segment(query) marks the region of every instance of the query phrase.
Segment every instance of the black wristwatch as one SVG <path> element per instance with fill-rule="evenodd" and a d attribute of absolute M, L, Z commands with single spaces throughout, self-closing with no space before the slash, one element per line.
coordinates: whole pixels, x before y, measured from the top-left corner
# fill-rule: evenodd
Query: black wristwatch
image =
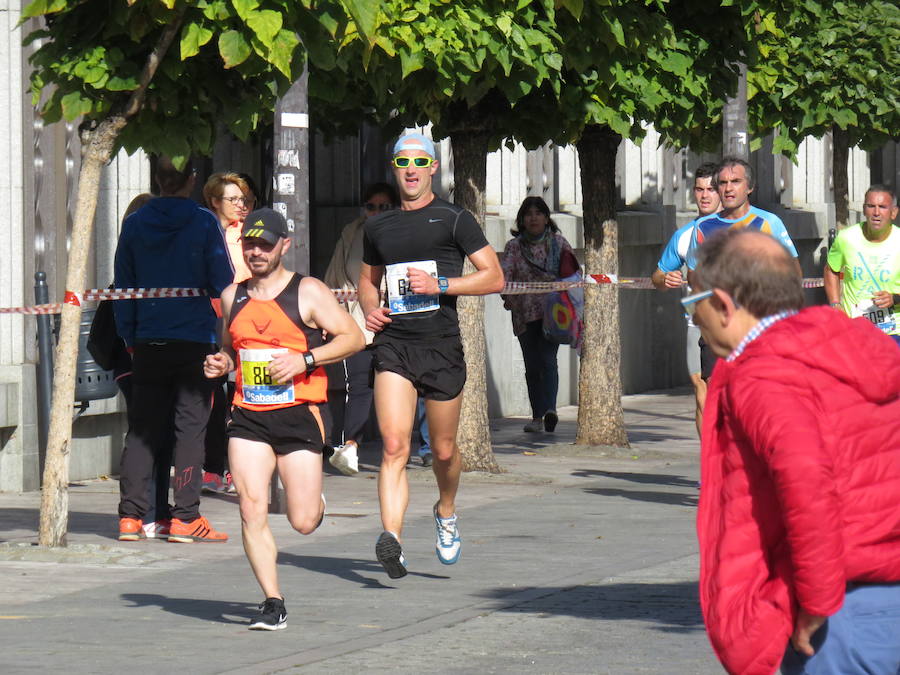
<path fill-rule="evenodd" d="M 302 354 L 306 368 L 306 373 L 310 372 L 316 368 L 316 361 L 314 356 L 311 351 L 307 351 Z"/>

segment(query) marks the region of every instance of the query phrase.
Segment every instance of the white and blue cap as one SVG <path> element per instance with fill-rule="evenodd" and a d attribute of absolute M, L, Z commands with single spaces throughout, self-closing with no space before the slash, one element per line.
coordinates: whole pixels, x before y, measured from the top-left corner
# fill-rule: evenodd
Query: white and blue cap
<path fill-rule="evenodd" d="M 423 151 L 431 157 L 436 158 L 435 148 L 432 140 L 420 133 L 410 133 L 399 138 L 395 144 L 393 150 L 393 156 L 396 156 L 403 151 L 412 151 L 416 150 Z"/>

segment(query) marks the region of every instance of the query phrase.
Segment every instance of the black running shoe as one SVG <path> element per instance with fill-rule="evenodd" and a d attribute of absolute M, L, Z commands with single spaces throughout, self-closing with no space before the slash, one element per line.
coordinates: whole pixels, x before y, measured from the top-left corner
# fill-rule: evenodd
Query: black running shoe
<path fill-rule="evenodd" d="M 553 432 L 558 424 L 558 416 L 555 410 L 551 410 L 546 412 L 543 418 L 544 426 L 546 432 Z"/>
<path fill-rule="evenodd" d="M 406 563 L 402 553 L 401 545 L 394 535 L 385 531 L 380 536 L 376 544 L 375 555 L 391 579 L 401 578 L 407 574 Z"/>
<path fill-rule="evenodd" d="M 267 630 L 272 631 L 286 628 L 286 611 L 283 598 L 265 598 L 265 602 L 259 605 L 259 614 L 250 622 L 249 630 Z"/>

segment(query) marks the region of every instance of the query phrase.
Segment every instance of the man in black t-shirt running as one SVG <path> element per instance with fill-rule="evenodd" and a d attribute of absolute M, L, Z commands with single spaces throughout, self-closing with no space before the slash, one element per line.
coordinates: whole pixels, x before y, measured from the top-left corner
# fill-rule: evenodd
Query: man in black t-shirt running
<path fill-rule="evenodd" d="M 461 465 L 456 439 L 465 369 L 456 308 L 456 296 L 496 293 L 502 289 L 503 277 L 499 262 L 472 214 L 433 195 L 432 179 L 438 167 L 433 142 L 419 133 L 402 136 L 394 146 L 392 165 L 401 198 L 401 207 L 366 221 L 363 259 L 358 290 L 368 329 L 377 334 L 373 342 L 375 375 L 374 399 L 384 447 L 378 485 L 383 531 L 376 545 L 376 556 L 392 579 L 407 574 L 400 542 L 408 495 L 406 469 L 418 395 L 425 399 L 439 499 L 433 510 L 437 534 L 436 549 L 440 562 L 453 565 L 461 552 L 455 505 Z M 379 291 L 383 278 L 387 287 L 386 304 L 381 305 Z M 477 271 L 463 275 L 462 269 L 467 257 Z"/>

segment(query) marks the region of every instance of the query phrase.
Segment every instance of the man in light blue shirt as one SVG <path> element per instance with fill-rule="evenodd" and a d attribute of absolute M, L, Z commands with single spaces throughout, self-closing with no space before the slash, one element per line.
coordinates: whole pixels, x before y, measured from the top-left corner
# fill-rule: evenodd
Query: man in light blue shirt
<path fill-rule="evenodd" d="M 682 269 L 685 265 L 695 223 L 701 218 L 717 212 L 720 206 L 720 199 L 715 185 L 716 163 L 705 163 L 696 168 L 693 192 L 698 211 L 698 218 L 677 229 L 670 239 L 663 251 L 656 269 L 650 277 L 657 290 L 665 291 L 671 288 L 681 289 L 684 285 Z M 687 340 L 686 353 L 688 372 L 693 375 L 700 372 L 700 363 L 698 345 L 700 334 L 690 317 L 686 315 L 687 323 Z"/>

